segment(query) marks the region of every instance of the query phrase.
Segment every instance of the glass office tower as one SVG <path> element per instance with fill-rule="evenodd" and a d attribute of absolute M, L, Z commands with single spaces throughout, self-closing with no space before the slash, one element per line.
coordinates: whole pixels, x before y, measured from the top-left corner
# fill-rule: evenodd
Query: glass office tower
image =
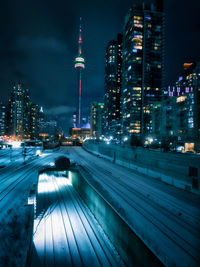
<path fill-rule="evenodd" d="M 164 83 L 163 63 L 164 53 L 164 15 L 162 5 L 162 1 L 157 1 L 156 4 L 146 5 L 147 4 L 134 5 L 129 11 L 125 19 L 123 45 L 122 86 L 122 99 L 121 103 L 122 117 L 122 127 L 123 135 L 131 135 L 133 134 L 139 137 L 143 137 L 152 133 L 152 108 L 154 103 L 161 100 Z"/>

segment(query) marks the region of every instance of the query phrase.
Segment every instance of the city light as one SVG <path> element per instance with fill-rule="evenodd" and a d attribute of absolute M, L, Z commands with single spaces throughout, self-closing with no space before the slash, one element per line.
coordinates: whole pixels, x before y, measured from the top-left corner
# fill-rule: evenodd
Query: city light
<path fill-rule="evenodd" d="M 85 62 L 84 58 L 80 57 L 76 57 L 75 60 L 75 62 L 84 63 L 85 63 Z"/>
<path fill-rule="evenodd" d="M 196 24 L 199 18 L 200 0 L 195 0 L 191 3 L 186 1 L 150 0 L 138 1 L 109 1 L 94 8 L 90 1 L 62 1 L 54 5 L 48 4 L 45 9 L 42 1 L 32 1 L 31 7 L 22 0 L 15 5 L 9 5 L 9 17 L 7 1 L 2 1 L 1 8 L 3 15 L 1 25 L 0 136 L 0 266 L 91 266 L 191 266 L 199 266 L 199 239 L 200 217 L 199 207 L 200 193 L 200 89 L 199 28 Z M 82 13 L 86 21 L 77 21 L 77 15 Z M 20 21 L 15 30 L 15 17 Z M 39 14 L 35 19 L 30 12 Z M 184 63 L 185 58 L 192 61 Z"/>
<path fill-rule="evenodd" d="M 149 137 L 148 140 L 149 144 L 151 144 L 153 142 L 153 138 Z"/>
<path fill-rule="evenodd" d="M 40 156 L 41 154 L 41 150 L 36 150 L 36 156 Z"/>
<path fill-rule="evenodd" d="M 21 141 L 10 140 L 8 143 L 12 145 L 13 148 L 20 148 L 22 143 Z"/>
<path fill-rule="evenodd" d="M 80 68 L 85 68 L 85 65 L 82 63 L 75 63 L 75 68 L 82 67 Z"/>

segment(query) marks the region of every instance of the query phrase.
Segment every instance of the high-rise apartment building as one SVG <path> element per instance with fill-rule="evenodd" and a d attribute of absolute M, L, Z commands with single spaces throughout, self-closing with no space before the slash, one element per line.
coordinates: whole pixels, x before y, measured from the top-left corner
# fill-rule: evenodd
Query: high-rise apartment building
<path fill-rule="evenodd" d="M 39 106 L 36 104 L 34 104 L 30 102 L 29 105 L 29 128 L 28 132 L 31 140 L 38 139 L 39 133 L 39 111 L 40 113 Z"/>
<path fill-rule="evenodd" d="M 163 71 L 164 43 L 163 39 L 164 25 L 164 15 L 162 7 L 162 1 L 157 1 L 156 4 L 146 5 L 148 4 L 138 4 L 133 6 L 129 11 L 125 19 L 123 39 L 123 64 L 122 71 L 123 75 L 122 80 L 122 99 L 121 103 L 122 115 L 122 127 L 123 135 L 129 135 L 133 134 L 139 137 L 143 137 L 148 134 L 152 133 L 152 108 L 154 103 L 162 99 L 162 91 L 164 79 Z"/>
<path fill-rule="evenodd" d="M 105 76 L 105 88 L 104 105 L 105 103 L 104 112 L 105 119 L 104 132 L 105 135 L 111 135 L 115 137 L 119 137 L 121 133 L 121 111 L 120 107 L 121 107 L 120 103 L 121 99 L 121 82 L 122 70 L 121 72 L 122 66 L 122 34 L 117 34 L 117 40 L 113 40 L 108 43 L 106 50 L 106 54 L 105 59 L 106 57 Z"/>
<path fill-rule="evenodd" d="M 12 122 L 11 117 L 12 119 L 11 114 L 11 108 L 12 104 L 11 99 L 9 99 L 7 105 L 6 105 L 5 120 L 5 134 L 9 136 L 13 135 L 12 134 Z"/>
<path fill-rule="evenodd" d="M 15 86 L 14 86 L 11 92 L 11 101 L 10 106 L 11 110 L 10 114 L 11 134 L 11 135 L 15 136 L 19 138 L 28 138 L 29 132 L 29 104 L 30 100 L 28 90 L 24 88 L 24 86 L 20 83 L 19 83 Z"/>
<path fill-rule="evenodd" d="M 103 119 L 104 107 L 104 103 L 100 103 L 94 102 L 91 106 L 91 117 L 90 124 L 91 136 L 96 137 L 100 137 L 103 133 Z"/>
<path fill-rule="evenodd" d="M 0 104 L 0 136 L 4 136 L 6 132 L 6 109 L 5 104 L 4 106 L 1 102 Z"/>
<path fill-rule="evenodd" d="M 40 140 L 41 139 L 45 140 L 46 139 L 51 139 L 55 137 L 57 135 L 58 131 L 58 124 L 56 120 L 50 116 L 47 116 L 44 112 L 43 108 L 41 106 L 39 110 L 39 108 L 38 105 L 33 104 L 32 109 L 32 116 L 31 120 L 32 122 L 32 126 L 30 130 L 30 133 L 32 133 L 32 136 L 38 136 Z M 37 120 L 38 117 L 38 122 Z"/>
<path fill-rule="evenodd" d="M 29 93 L 27 89 L 20 83 L 17 84 L 17 85 L 13 87 L 7 108 L 6 115 L 6 133 L 11 136 L 16 137 L 20 139 L 37 139 L 39 134 L 39 107 L 37 104 L 33 104 L 30 100 Z"/>
<path fill-rule="evenodd" d="M 173 140 L 177 143 L 187 144 L 191 144 L 193 148 L 199 151 L 200 149 L 200 63 L 194 64 L 190 64 L 190 68 L 186 69 L 184 63 L 184 68 L 185 70 L 182 76 L 180 76 L 178 80 L 174 86 L 169 86 L 166 91 L 168 95 L 164 101 L 156 103 L 153 110 L 153 133 L 157 138 L 161 138 Z"/>

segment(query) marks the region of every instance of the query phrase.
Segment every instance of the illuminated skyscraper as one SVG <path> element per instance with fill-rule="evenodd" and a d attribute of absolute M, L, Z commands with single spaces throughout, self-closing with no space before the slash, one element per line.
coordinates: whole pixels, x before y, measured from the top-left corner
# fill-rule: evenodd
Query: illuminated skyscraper
<path fill-rule="evenodd" d="M 124 136 L 133 134 L 139 137 L 143 137 L 152 133 L 152 112 L 153 104 L 162 99 L 164 78 L 163 72 L 164 68 L 163 64 L 164 52 L 164 16 L 162 4 L 162 0 L 157 0 L 155 4 L 148 5 L 143 3 L 143 4 L 134 5 L 129 11 L 125 19 L 123 45 L 123 64 L 122 71 L 123 75 L 122 84 L 122 127 Z"/>
<path fill-rule="evenodd" d="M 31 102 L 29 104 L 29 130 L 28 132 L 30 136 L 31 140 L 37 139 L 39 135 L 39 107 L 38 105 Z"/>
<path fill-rule="evenodd" d="M 4 106 L 1 102 L 0 104 L 0 136 L 1 136 L 5 135 L 6 129 L 6 106 Z"/>
<path fill-rule="evenodd" d="M 96 137 L 100 137 L 102 134 L 103 121 L 104 103 L 101 103 L 93 102 L 91 106 L 91 113 L 90 124 L 91 136 Z"/>
<path fill-rule="evenodd" d="M 186 149 L 190 143 L 190 149 L 200 151 L 200 62 L 195 63 L 184 63 L 184 71 L 175 84 L 172 86 L 167 87 L 168 91 L 166 90 L 168 95 L 164 101 L 156 103 L 153 110 L 153 117 L 152 121 L 153 127 L 153 133 L 157 138 L 166 140 L 166 142 L 176 144 L 184 144 Z"/>
<path fill-rule="evenodd" d="M 21 139 L 36 139 L 38 138 L 39 128 L 39 106 L 31 102 L 28 89 L 25 88 L 23 84 L 19 83 L 18 84 L 14 86 L 11 92 L 11 96 L 9 102 L 8 108 L 7 127 L 7 134 L 11 135 L 14 137 Z"/>
<path fill-rule="evenodd" d="M 82 117 L 81 110 L 81 104 L 82 86 L 82 71 L 85 67 L 85 60 L 82 55 L 82 28 L 81 24 L 82 18 L 80 18 L 79 36 L 78 43 L 78 55 L 75 59 L 75 67 L 77 71 L 78 79 L 78 98 L 77 105 L 76 126 L 77 128 L 81 128 L 82 124 L 81 115 Z"/>
<path fill-rule="evenodd" d="M 14 86 L 11 92 L 11 116 L 10 120 L 11 126 L 11 135 L 15 136 L 19 138 L 24 138 L 28 137 L 29 117 L 29 105 L 30 99 L 28 90 L 24 88 L 23 84 L 19 83 L 15 86 Z"/>
<path fill-rule="evenodd" d="M 105 59 L 106 59 L 105 74 L 105 94 L 104 98 L 105 104 L 105 116 L 104 135 L 108 136 L 112 136 L 119 137 L 121 132 L 121 111 L 120 107 L 121 91 L 121 78 L 122 74 L 121 70 L 122 66 L 122 35 L 118 33 L 117 40 L 113 40 L 108 43 L 106 50 L 106 54 Z"/>

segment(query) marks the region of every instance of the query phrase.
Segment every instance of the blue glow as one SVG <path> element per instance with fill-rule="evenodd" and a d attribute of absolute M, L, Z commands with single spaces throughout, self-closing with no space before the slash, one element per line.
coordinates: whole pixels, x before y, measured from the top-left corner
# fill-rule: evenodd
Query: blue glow
<path fill-rule="evenodd" d="M 151 17 L 150 16 L 146 16 L 144 17 L 148 20 L 151 20 Z"/>

